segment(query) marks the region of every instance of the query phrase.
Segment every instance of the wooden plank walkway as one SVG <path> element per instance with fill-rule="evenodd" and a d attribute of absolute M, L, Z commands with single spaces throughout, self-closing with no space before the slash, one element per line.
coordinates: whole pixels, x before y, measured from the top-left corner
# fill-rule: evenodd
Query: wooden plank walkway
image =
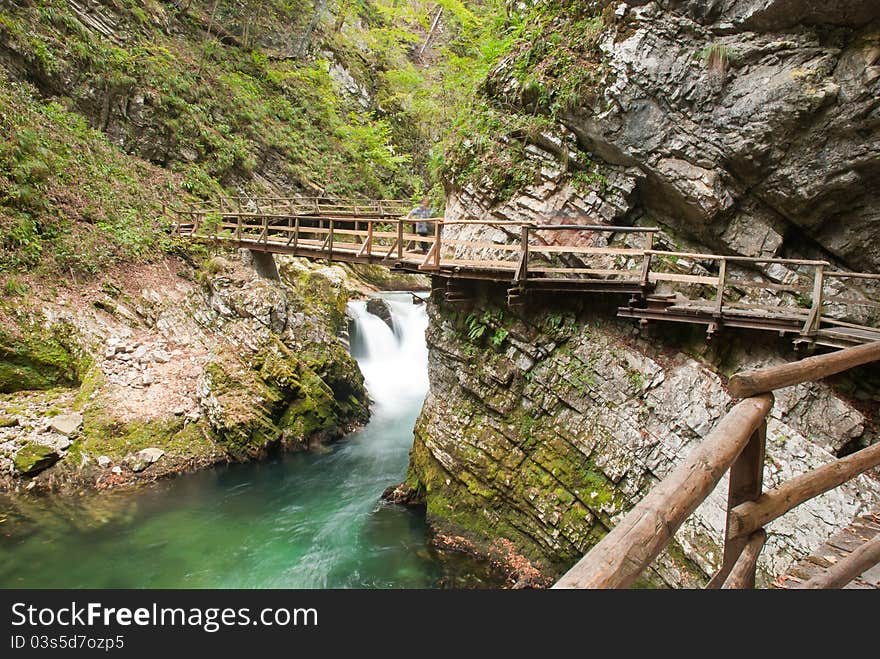
<path fill-rule="evenodd" d="M 380 265 L 396 270 L 431 275 L 445 282 L 449 302 L 468 302 L 467 281 L 484 280 L 507 284 L 509 304 L 523 304 L 528 296 L 548 292 L 629 294 L 629 304 L 618 309 L 618 316 L 647 321 L 664 321 L 706 325 L 708 336 L 725 327 L 756 329 L 791 336 L 796 344 L 844 348 L 880 340 L 880 327 L 843 322 L 828 315 L 827 308 L 880 308 L 880 302 L 848 288 L 840 295 L 841 282 L 874 280 L 880 282 L 880 274 L 833 271 L 827 261 L 795 259 L 757 258 L 653 250 L 655 228 L 596 225 L 550 225 L 526 222 L 468 220 L 452 222 L 439 218 L 405 218 L 409 203 L 397 200 L 338 200 L 313 197 L 270 198 L 222 198 L 212 207 L 176 209 L 175 233 L 191 240 L 323 260 Z M 799 274 L 789 284 L 738 278 L 728 274 L 734 266 L 746 268 L 776 265 Z M 580 236 L 634 234 L 639 248 L 560 244 L 566 232 Z M 747 304 L 732 300 L 753 289 L 787 295 L 790 306 Z M 504 229 L 505 242 L 461 239 L 456 230 L 473 225 Z M 654 295 L 658 284 L 695 287 L 715 299 L 688 299 L 681 295 Z M 672 272 L 669 263 L 699 263 L 704 274 Z M 429 223 L 431 235 L 415 234 L 415 221 Z M 829 281 L 838 283 L 829 291 Z"/>
<path fill-rule="evenodd" d="M 854 552 L 880 533 L 880 510 L 874 513 L 857 517 L 850 525 L 833 536 L 814 552 L 797 563 L 788 573 L 776 579 L 772 584 L 774 588 L 789 589 L 802 589 L 809 580 L 822 575 L 831 567 Z M 880 589 L 880 563 L 870 568 L 844 587 L 848 589 Z"/>

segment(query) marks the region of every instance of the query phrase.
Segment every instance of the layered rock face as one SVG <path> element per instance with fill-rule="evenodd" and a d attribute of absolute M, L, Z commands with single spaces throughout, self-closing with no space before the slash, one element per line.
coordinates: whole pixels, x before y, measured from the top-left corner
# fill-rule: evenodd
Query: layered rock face
<path fill-rule="evenodd" d="M 1 365 L 15 371 L 4 382 L 6 394 L 0 398 L 4 422 L 0 428 L 0 484 L 8 488 L 82 486 L 107 487 L 139 481 L 223 461 L 239 461 L 262 457 L 275 448 L 301 449 L 332 440 L 368 418 L 368 399 L 361 374 L 341 338 L 347 326 L 345 307 L 349 291 L 345 272 L 338 268 L 317 268 L 290 259 L 281 266 L 283 282 L 260 278 L 252 268 L 233 259 L 215 258 L 195 274 L 175 259 L 156 266 L 138 266 L 117 278 L 118 283 L 66 291 L 40 308 L 2 309 L 9 329 L 2 343 L 17 350 L 3 353 Z M 57 337 L 58 347 L 53 363 L 26 346 L 43 344 L 27 338 L 34 330 Z"/>
<path fill-rule="evenodd" d="M 529 138 L 524 150 L 537 176 L 502 202 L 490 179 L 449 182 L 447 217 L 561 223 L 577 221 L 661 226 L 660 246 L 738 255 L 826 258 L 838 267 L 876 271 L 878 264 L 880 136 L 880 6 L 873 2 L 818 3 L 793 0 L 594 3 L 602 14 L 602 30 L 581 56 L 597 72 L 594 84 L 558 114 L 554 132 Z M 435 296 L 429 333 L 431 392 L 419 421 L 407 485 L 426 501 L 429 516 L 439 531 L 463 534 L 479 544 L 504 536 L 552 578 L 568 567 L 706 435 L 731 404 L 724 377 L 744 368 L 794 359 L 789 345 L 769 334 L 726 331 L 708 347 L 702 331 L 654 325 L 639 334 L 633 325 L 614 319 L 614 306 L 622 300 L 531 298 L 528 308 L 515 311 L 503 305 L 505 291 L 486 289 L 465 309 L 451 307 Z M 841 391 L 816 383 L 779 391 L 769 427 L 765 488 L 833 459 L 840 453 L 876 441 L 874 392 L 866 385 L 877 377 L 875 368 L 853 375 Z M 880 484 L 873 473 L 801 506 L 772 525 L 759 567 L 764 585 L 859 513 L 880 506 Z M 698 585 L 720 565 L 727 478 L 677 534 L 674 545 L 652 566 L 649 581 L 671 585 Z M 525 76 L 515 53 L 499 63 L 484 87 L 487 102 L 528 111 L 542 63 Z M 771 265 L 737 275 L 774 282 L 799 277 L 798 272 Z M 514 241 L 504 229 L 446 228 L 468 239 Z M 682 272 L 708 273 L 698 261 L 673 259 Z M 568 234 L 561 242 L 604 244 L 596 235 Z M 588 186 L 571 174 L 592 168 Z M 757 303 L 778 305 L 775 295 L 763 293 Z M 561 12 L 549 25 L 575 21 Z M 855 293 L 876 301 L 869 286 Z"/>
<path fill-rule="evenodd" d="M 432 303 L 429 332 L 431 390 L 419 420 L 407 484 L 426 501 L 430 521 L 441 532 L 461 533 L 485 545 L 500 536 L 508 539 L 550 577 L 558 575 L 595 543 L 711 430 L 733 402 L 725 391 L 723 372 L 781 361 L 777 345 L 753 335 L 740 336 L 716 352 L 706 348 L 700 332 L 674 339 L 659 329 L 647 336 L 636 335 L 631 324 L 610 318 L 599 299 L 543 305 L 518 312 L 492 304 L 502 298 L 488 294 L 471 313 Z M 823 384 L 810 384 L 779 391 L 769 425 L 765 488 L 831 460 L 844 445 L 877 438 L 862 412 Z M 769 527 L 770 538 L 759 562 L 764 584 L 860 513 L 880 504 L 880 482 L 864 475 L 845 486 L 804 504 Z M 651 581 L 671 585 L 698 585 L 719 566 L 724 527 L 727 477 L 677 534 L 675 544 L 652 567 Z"/>
<path fill-rule="evenodd" d="M 727 2 L 645 2 L 609 3 L 595 53 L 583 54 L 597 73 L 591 88 L 560 114 L 560 139 L 537 141 L 529 147 L 534 155 L 557 161 L 578 161 L 578 150 L 589 155 L 602 171 L 601 200 L 569 205 L 558 199 L 549 210 L 571 217 L 581 215 L 613 221 L 663 223 L 713 249 L 749 256 L 787 255 L 796 252 L 835 257 L 852 268 L 874 270 L 880 263 L 877 237 L 880 203 L 872 191 L 880 177 L 880 30 L 880 7 L 869 0 L 852 0 L 841 7 L 794 0 Z M 486 84 L 489 99 L 527 109 L 533 82 L 522 79 L 510 57 L 499 64 Z M 491 196 L 478 191 L 483 212 L 491 212 Z M 454 193 L 469 193 L 452 183 Z"/>

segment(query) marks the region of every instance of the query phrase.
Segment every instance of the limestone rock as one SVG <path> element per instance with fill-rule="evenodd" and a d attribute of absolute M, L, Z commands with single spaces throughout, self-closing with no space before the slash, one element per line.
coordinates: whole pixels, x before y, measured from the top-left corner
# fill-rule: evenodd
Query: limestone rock
<path fill-rule="evenodd" d="M 108 456 L 102 455 L 97 458 L 97 462 L 98 466 L 102 468 L 106 468 L 111 465 L 112 461 Z"/>
<path fill-rule="evenodd" d="M 382 319 L 393 331 L 394 329 L 390 306 L 386 301 L 380 298 L 370 298 L 366 303 L 366 311 Z"/>
<path fill-rule="evenodd" d="M 165 451 L 158 448 L 153 447 L 143 449 L 134 454 L 127 455 L 124 462 L 135 472 L 141 472 L 157 461 L 165 455 Z"/>
<path fill-rule="evenodd" d="M 83 424 L 83 415 L 79 413 L 72 413 L 55 416 L 51 420 L 49 426 L 51 430 L 67 437 L 75 437 L 79 432 Z"/>
<path fill-rule="evenodd" d="M 504 329 L 509 333 L 499 348 L 472 338 L 455 321 L 455 310 L 429 302 L 430 324 L 427 331 L 431 390 L 415 426 L 415 438 L 406 484 L 385 494 L 391 501 L 412 497 L 426 505 L 430 523 L 440 531 L 466 531 L 482 542 L 505 536 L 532 562 L 555 575 L 570 566 L 708 434 L 733 403 L 712 363 L 677 353 L 677 346 L 658 329 L 646 340 L 633 341 L 629 323 L 598 316 L 589 304 L 568 299 L 545 310 L 503 311 Z M 871 441 L 863 415 L 823 383 L 781 391 L 769 425 L 765 476 L 767 488 L 834 459 L 834 451 L 857 438 Z M 764 584 L 854 516 L 880 503 L 880 485 L 864 476 L 800 507 L 768 527 L 769 539 L 759 564 Z M 675 546 L 653 565 L 647 576 L 662 584 L 699 586 L 719 565 L 725 522 L 726 478 L 675 535 Z M 771 351 L 728 333 L 726 358 L 738 370 L 779 360 Z M 491 313 L 492 299 L 480 301 Z M 535 346 L 547 350 L 538 357 Z"/>

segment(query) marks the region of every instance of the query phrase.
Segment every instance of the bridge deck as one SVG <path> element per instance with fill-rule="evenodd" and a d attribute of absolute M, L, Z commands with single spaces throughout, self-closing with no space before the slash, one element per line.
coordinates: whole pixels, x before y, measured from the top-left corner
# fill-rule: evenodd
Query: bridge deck
<path fill-rule="evenodd" d="M 743 257 L 653 250 L 654 228 L 589 225 L 547 225 L 521 222 L 477 221 L 446 222 L 443 218 L 404 219 L 406 203 L 389 200 L 332 201 L 309 198 L 248 200 L 250 211 L 240 199 L 226 199 L 217 208 L 177 211 L 176 234 L 193 240 L 322 260 L 381 265 L 396 270 L 425 274 L 451 281 L 485 280 L 508 284 L 511 305 L 539 291 L 630 294 L 630 304 L 619 308 L 619 315 L 646 322 L 658 320 L 706 325 L 709 335 L 724 327 L 750 328 L 792 335 L 795 342 L 839 348 L 880 340 L 880 328 L 836 320 L 826 310 L 880 309 L 880 302 L 847 285 L 848 281 L 880 280 L 878 274 L 833 271 L 826 261 Z M 642 248 L 559 244 L 560 232 L 577 232 L 580 236 L 629 233 L 639 237 Z M 728 274 L 734 266 L 751 267 L 780 265 L 793 281 L 780 283 Z M 500 229 L 505 242 L 442 235 L 470 225 Z M 778 304 L 748 304 L 736 300 L 755 290 L 773 292 L 789 302 Z M 680 295 L 653 295 L 657 284 L 681 286 L 713 299 L 690 299 Z M 679 271 L 669 264 L 699 264 L 700 274 Z M 432 229 L 431 235 L 414 234 L 414 221 L 426 222 Z M 447 295 L 451 302 L 468 300 L 459 285 Z"/>
<path fill-rule="evenodd" d="M 880 533 L 880 510 L 876 513 L 865 515 L 856 518 L 853 523 L 833 536 L 814 552 L 796 564 L 787 575 L 778 578 L 772 585 L 777 588 L 790 589 L 801 589 L 809 580 L 825 574 L 828 569 L 850 555 Z M 874 565 L 844 587 L 848 589 L 880 589 L 880 565 Z"/>

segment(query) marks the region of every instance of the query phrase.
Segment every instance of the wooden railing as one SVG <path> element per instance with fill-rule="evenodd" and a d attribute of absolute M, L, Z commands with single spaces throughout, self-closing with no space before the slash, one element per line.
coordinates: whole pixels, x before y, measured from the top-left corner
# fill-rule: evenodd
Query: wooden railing
<path fill-rule="evenodd" d="M 691 288 L 699 299 L 689 299 L 687 314 L 676 317 L 664 310 L 634 307 L 622 315 L 639 318 L 705 323 L 710 335 L 724 324 L 795 334 L 796 342 L 816 343 L 819 338 L 836 347 L 875 340 L 880 333 L 875 327 L 849 322 L 862 319 L 853 309 L 880 309 L 880 301 L 853 288 L 847 295 L 827 288 L 834 280 L 880 281 L 878 274 L 835 271 L 827 261 L 816 260 L 744 257 L 657 250 L 653 241 L 658 228 L 581 224 L 559 225 L 507 221 L 404 218 L 409 203 L 398 200 L 337 200 L 314 197 L 265 198 L 223 197 L 210 207 L 176 209 L 176 233 L 189 238 L 317 258 L 353 262 L 377 263 L 413 271 L 441 273 L 452 277 L 493 279 L 511 284 L 511 301 L 519 290 L 533 289 L 626 292 L 643 298 L 659 284 Z M 778 304 L 746 302 L 741 296 L 755 290 L 775 294 Z M 418 235 L 414 229 L 417 222 L 428 223 L 430 235 Z M 628 234 L 625 245 L 610 245 L 613 238 Z M 773 267 L 782 273 L 771 282 L 765 272 Z M 826 337 L 833 328 L 838 337 Z M 828 305 L 836 305 L 832 315 Z"/>
<path fill-rule="evenodd" d="M 880 444 L 874 445 L 796 477 L 765 492 L 762 486 L 766 437 L 766 419 L 773 405 L 772 390 L 811 381 L 880 359 L 880 341 L 788 364 L 740 373 L 730 379 L 730 391 L 734 396 L 748 396 L 737 403 L 688 457 L 656 486 L 595 546 L 557 582 L 554 588 L 622 588 L 632 585 L 669 542 L 679 527 L 709 495 L 726 472 L 730 471 L 724 551 L 721 568 L 708 584 L 709 588 L 754 588 L 757 560 L 766 538 L 765 526 L 804 502 L 839 486 L 867 470 L 880 465 Z M 875 540 L 838 562 L 828 575 L 810 581 L 805 587 L 840 587 L 880 561 L 880 535 Z"/>

